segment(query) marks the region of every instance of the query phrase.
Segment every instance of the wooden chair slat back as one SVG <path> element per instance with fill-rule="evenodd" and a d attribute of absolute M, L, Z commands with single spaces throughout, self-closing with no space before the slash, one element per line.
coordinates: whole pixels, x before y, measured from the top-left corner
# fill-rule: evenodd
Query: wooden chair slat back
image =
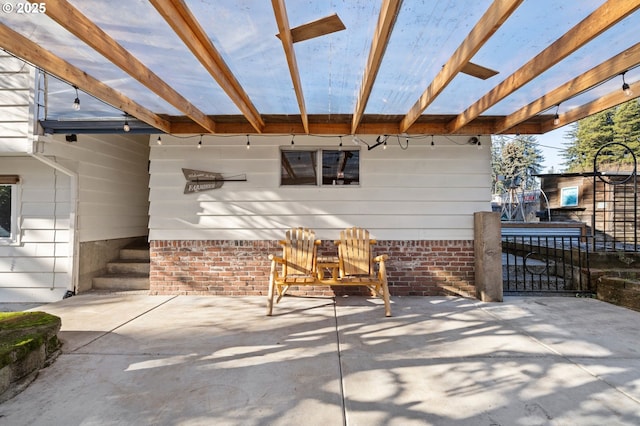
<path fill-rule="evenodd" d="M 373 270 L 372 265 L 371 243 L 370 238 L 369 231 L 361 228 L 354 227 L 341 231 L 340 236 L 339 252 L 340 264 L 340 273 L 342 277 L 351 276 L 356 276 L 371 275 Z"/>
<path fill-rule="evenodd" d="M 315 273 L 316 259 L 315 231 L 305 228 L 300 227 L 287 230 L 283 250 L 283 258 L 285 262 L 283 266 L 283 274 L 285 277 L 289 275 L 312 275 Z"/>

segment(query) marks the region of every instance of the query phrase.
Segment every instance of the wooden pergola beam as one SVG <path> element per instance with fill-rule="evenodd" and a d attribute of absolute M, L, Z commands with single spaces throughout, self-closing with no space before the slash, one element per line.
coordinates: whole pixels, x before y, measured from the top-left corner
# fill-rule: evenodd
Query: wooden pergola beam
<path fill-rule="evenodd" d="M 636 10 L 640 7 L 640 1 L 620 0 L 609 0 L 596 10 L 512 74 L 460 114 L 447 125 L 448 129 L 452 132 L 461 128 L 485 111 L 535 78 L 599 35 Z"/>
<path fill-rule="evenodd" d="M 497 126 L 496 133 L 501 133 L 515 126 L 533 116 L 565 101 L 609 79 L 614 76 L 634 67 L 640 63 L 640 43 L 637 44 L 560 86 L 534 101 L 528 105 L 498 121 Z"/>
<path fill-rule="evenodd" d="M 439 72 L 434 79 L 402 120 L 400 124 L 400 131 L 405 133 L 427 108 L 465 66 L 478 51 L 518 7 L 524 0 L 495 0 Z"/>
<path fill-rule="evenodd" d="M 47 50 L 4 25 L 0 23 L 0 43 L 3 48 L 14 55 L 51 74 L 77 87 L 83 91 L 128 114 L 166 133 L 170 133 L 171 127 L 170 122 L 164 119 L 115 90 Z"/>
<path fill-rule="evenodd" d="M 554 119 L 550 118 L 547 122 L 543 124 L 541 130 L 545 133 L 575 122 L 591 115 L 598 113 L 626 102 L 632 99 L 640 97 L 640 81 L 629 85 L 634 94 L 633 97 L 629 97 L 620 89 L 614 91 L 598 99 L 583 105 L 577 108 L 572 109 L 562 114 L 559 114 L 558 124 L 554 124 Z"/>
<path fill-rule="evenodd" d="M 272 0 L 272 5 L 279 32 L 280 39 L 283 46 L 296 96 L 300 112 L 304 133 L 309 134 L 309 125 L 302 86 L 295 53 L 291 31 L 284 0 Z"/>
<path fill-rule="evenodd" d="M 262 132 L 264 123 L 259 113 L 244 90 L 219 53 L 204 30 L 188 8 L 183 0 L 149 0 L 150 2 L 167 22 L 230 98 L 258 133 Z"/>
<path fill-rule="evenodd" d="M 350 130 L 351 115 L 332 116 L 331 120 L 321 117 L 309 115 L 309 133 L 319 135 L 348 135 Z M 287 116 L 264 116 L 265 124 L 263 134 L 273 134 L 277 135 L 306 133 L 303 127 L 299 116 L 285 115 Z M 377 116 L 371 117 L 365 115 L 358 129 L 358 134 L 393 135 L 400 134 L 397 116 L 391 116 L 386 118 Z M 434 115 L 432 116 L 422 116 L 420 120 L 413 124 L 407 133 L 427 135 L 436 134 L 447 134 L 446 124 L 452 119 L 454 115 Z M 494 134 L 496 121 L 502 117 L 480 117 L 453 135 L 479 135 Z M 228 118 L 217 120 L 217 134 L 252 134 L 252 127 L 242 117 Z M 190 134 L 199 133 L 198 127 L 193 122 L 177 117 L 172 117 L 172 134 Z M 541 134 L 541 123 L 548 117 L 536 116 L 518 125 L 518 131 L 523 134 Z"/>
<path fill-rule="evenodd" d="M 383 2 L 372 42 L 367 62 L 354 113 L 351 126 L 351 134 L 355 134 L 362 118 L 367 104 L 387 46 L 395 22 L 403 0 L 385 0 Z"/>
<path fill-rule="evenodd" d="M 211 132 L 215 132 L 215 123 L 204 113 L 199 110 L 143 64 L 129 52 L 67 1 L 61 0 L 46 4 L 46 14 L 63 27 L 109 60 L 156 94 L 192 119 L 205 129 Z"/>

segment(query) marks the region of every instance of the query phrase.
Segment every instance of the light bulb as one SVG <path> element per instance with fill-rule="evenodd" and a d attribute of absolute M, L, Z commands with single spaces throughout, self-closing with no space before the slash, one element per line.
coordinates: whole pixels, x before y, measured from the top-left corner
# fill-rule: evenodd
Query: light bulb
<path fill-rule="evenodd" d="M 125 132 L 129 132 L 131 130 L 130 125 L 129 125 L 127 120 L 125 120 L 125 122 L 123 126 L 124 133 Z"/>
<path fill-rule="evenodd" d="M 76 111 L 80 110 L 80 101 L 78 97 L 76 97 L 72 105 L 72 108 Z"/>
<path fill-rule="evenodd" d="M 157 141 L 156 141 L 158 145 L 162 145 L 162 143 L 161 136 L 158 136 Z"/>
<path fill-rule="evenodd" d="M 630 87 L 628 83 L 625 82 L 622 87 L 622 89 L 627 97 L 628 95 L 629 97 L 633 95 L 633 92 Z"/>

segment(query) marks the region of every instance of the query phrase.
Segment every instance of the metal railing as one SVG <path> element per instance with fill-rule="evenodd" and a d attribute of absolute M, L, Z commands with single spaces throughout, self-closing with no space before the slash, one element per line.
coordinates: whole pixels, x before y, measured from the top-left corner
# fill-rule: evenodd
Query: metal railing
<path fill-rule="evenodd" d="M 518 235 L 513 233 L 502 235 L 503 276 L 503 293 L 508 294 L 570 294 L 591 293 L 588 263 L 588 245 L 584 237 L 577 235 L 535 235 L 531 233 Z"/>

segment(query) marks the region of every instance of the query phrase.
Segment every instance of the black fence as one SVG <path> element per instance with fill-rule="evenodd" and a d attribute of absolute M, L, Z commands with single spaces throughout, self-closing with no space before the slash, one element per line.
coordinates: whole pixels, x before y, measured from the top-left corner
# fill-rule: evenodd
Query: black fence
<path fill-rule="evenodd" d="M 505 236 L 503 231 L 502 242 L 503 270 L 503 291 L 505 295 L 522 294 L 559 294 L 586 295 L 592 293 L 589 277 L 589 252 L 587 240 L 582 235 L 535 235 L 531 233 L 519 234 L 512 232 Z"/>

